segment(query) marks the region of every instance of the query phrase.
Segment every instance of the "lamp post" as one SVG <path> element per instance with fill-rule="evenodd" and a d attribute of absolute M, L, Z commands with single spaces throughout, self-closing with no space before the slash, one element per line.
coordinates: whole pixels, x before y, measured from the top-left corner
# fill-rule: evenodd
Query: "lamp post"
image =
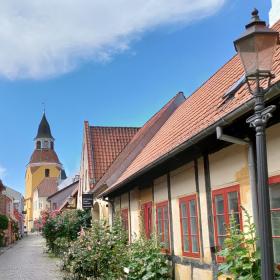
<path fill-rule="evenodd" d="M 252 19 L 250 23 L 246 25 L 246 30 L 244 34 L 234 42 L 235 48 L 239 55 L 244 68 L 247 82 L 249 89 L 255 100 L 254 115 L 248 118 L 246 122 L 250 124 L 251 127 L 255 128 L 256 134 L 257 173 L 259 224 L 259 232 L 261 256 L 261 280 L 270 280 L 274 279 L 274 270 L 273 249 L 269 193 L 267 160 L 266 141 L 265 129 L 268 120 L 272 117 L 272 113 L 277 107 L 273 105 L 265 107 L 264 97 L 270 86 L 271 80 L 273 76 L 271 71 L 273 58 L 276 46 L 279 42 L 279 33 L 274 31 L 267 27 L 264 21 L 261 21 L 258 15 L 258 12 L 255 8 L 252 14 Z"/>

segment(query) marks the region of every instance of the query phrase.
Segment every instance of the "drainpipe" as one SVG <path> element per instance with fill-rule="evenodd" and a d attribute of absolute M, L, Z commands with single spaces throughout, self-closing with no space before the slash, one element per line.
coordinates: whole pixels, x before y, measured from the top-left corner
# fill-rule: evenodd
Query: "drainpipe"
<path fill-rule="evenodd" d="M 255 158 L 254 149 L 252 142 L 235 137 L 224 134 L 223 133 L 222 127 L 216 126 L 216 131 L 217 139 L 225 141 L 231 143 L 246 146 L 248 146 L 248 164 L 249 170 L 250 182 L 252 197 L 253 215 L 254 221 L 256 228 L 256 232 L 258 236 L 258 204 L 256 174 Z"/>

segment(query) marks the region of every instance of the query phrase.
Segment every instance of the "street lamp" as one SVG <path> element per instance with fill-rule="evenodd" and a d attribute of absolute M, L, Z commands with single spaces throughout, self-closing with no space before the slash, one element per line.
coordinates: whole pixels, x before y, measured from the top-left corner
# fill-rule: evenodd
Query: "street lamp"
<path fill-rule="evenodd" d="M 273 105 L 265 107 L 264 96 L 270 86 L 273 75 L 271 71 L 272 67 L 273 57 L 276 47 L 279 42 L 279 33 L 274 31 L 267 27 L 265 22 L 259 19 L 258 12 L 255 8 L 252 14 L 252 19 L 250 23 L 246 25 L 246 30 L 244 34 L 234 42 L 235 48 L 239 55 L 244 68 L 247 82 L 249 89 L 255 100 L 254 115 L 248 118 L 246 122 L 250 124 L 250 126 L 255 128 L 256 134 L 257 173 L 259 217 L 259 232 L 261 256 L 261 280 L 270 280 L 274 279 L 274 271 L 273 248 L 271 224 L 270 207 L 268 180 L 266 141 L 265 129 L 268 119 L 272 117 L 272 113 L 277 107 Z M 262 88 L 265 84 L 264 80 L 268 80 L 266 88 Z M 251 88 L 254 83 L 254 89 Z"/>

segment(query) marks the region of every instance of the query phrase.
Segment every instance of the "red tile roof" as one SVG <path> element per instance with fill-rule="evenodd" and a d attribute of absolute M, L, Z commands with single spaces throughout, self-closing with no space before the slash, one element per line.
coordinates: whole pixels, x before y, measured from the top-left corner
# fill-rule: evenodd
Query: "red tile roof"
<path fill-rule="evenodd" d="M 57 178 L 53 177 L 47 177 L 49 178 L 44 178 L 44 179 L 39 185 L 37 189 L 38 189 L 38 196 L 41 197 L 48 197 L 53 194 L 57 191 L 58 182 Z"/>
<path fill-rule="evenodd" d="M 119 177 L 131 163 L 147 144 L 155 134 L 166 121 L 174 112 L 185 100 L 184 93 L 180 92 L 175 96 L 159 111 L 150 118 L 145 124 L 135 135 L 129 143 L 123 150 L 110 167 L 104 175 L 99 181 L 94 190 L 96 192 L 104 183 L 108 186 L 112 185 Z"/>
<path fill-rule="evenodd" d="M 39 163 L 43 162 L 54 163 L 60 164 L 58 157 L 55 151 L 50 149 L 46 149 L 38 150 L 36 148 L 32 154 L 31 158 L 29 163 Z"/>
<path fill-rule="evenodd" d="M 128 144 L 139 129 L 134 127 L 113 127 L 91 126 L 87 126 L 85 122 L 86 134 L 86 144 L 88 145 L 89 171 L 90 169 L 89 175 L 92 180 L 93 178 L 96 184 L 124 148 Z"/>
<path fill-rule="evenodd" d="M 166 122 L 130 165 L 116 182 L 112 185 L 110 189 L 121 186 L 128 178 L 152 164 L 182 144 L 186 142 L 196 135 L 200 133 L 205 129 L 236 109 L 252 97 L 249 92 L 246 85 L 241 87 L 237 92 L 234 98 L 225 103 L 222 98 L 226 91 L 237 81 L 241 78 L 244 73 L 239 57 L 236 55 L 222 67 L 208 80 L 203 84 L 190 96 L 186 100 Z M 280 80 L 280 47 L 278 46 L 274 57 L 273 72 L 276 76 L 272 83 L 275 83 Z M 272 28 L 280 32 L 280 20 Z"/>

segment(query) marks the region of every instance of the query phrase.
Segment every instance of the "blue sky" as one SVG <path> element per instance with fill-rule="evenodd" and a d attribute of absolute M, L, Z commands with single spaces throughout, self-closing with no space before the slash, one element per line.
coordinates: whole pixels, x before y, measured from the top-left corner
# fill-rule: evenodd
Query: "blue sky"
<path fill-rule="evenodd" d="M 96 37 L 89 43 L 84 40 L 78 42 L 76 49 L 69 54 L 54 49 L 56 41 L 48 41 L 54 50 L 47 62 L 38 55 L 31 56 L 46 45 L 40 41 L 36 41 L 36 34 L 34 34 L 33 50 L 29 53 L 24 44 L 18 41 L 14 49 L 7 43 L 7 49 L 2 49 L 2 58 L 0 54 L 0 72 L 1 76 L 0 85 L 1 108 L 0 113 L 0 174 L 5 184 L 23 192 L 25 169 L 34 147 L 33 141 L 42 113 L 42 102 L 46 103 L 46 112 L 53 134 L 56 139 L 56 151 L 68 174 L 72 174 L 79 169 L 82 139 L 83 121 L 88 120 L 92 125 L 125 126 L 140 126 L 179 91 L 183 91 L 187 97 L 221 66 L 235 53 L 232 42 L 243 32 L 244 26 L 249 20 L 252 8 L 257 7 L 262 18 L 268 21 L 268 14 L 270 7 L 270 1 L 247 1 L 241 0 L 219 1 L 203 0 L 210 3 L 206 10 L 191 13 L 187 11 L 182 16 L 177 10 L 179 21 L 167 19 L 148 25 L 137 27 L 124 34 L 121 40 L 113 38 L 108 45 L 102 43 L 102 47 L 95 48 Z M 70 58 L 71 64 L 67 63 L 61 67 L 61 62 Z M 56 59 L 53 63 L 57 68 L 48 65 L 50 59 Z M 82 30 L 77 29 L 72 31 L 75 39 L 75 32 L 82 33 Z M 6 35 L 6 40 L 12 39 L 11 34 Z M 33 38 L 32 27 L 29 38 Z M 0 27 L 0 40 L 3 40 Z M 10 33 L 18 32 L 11 28 Z M 161 16 L 154 14 L 150 18 Z M 133 19 L 128 18 L 127 25 Z M 120 11 L 112 9 L 115 14 Z M 184 16 L 190 18 L 184 21 Z M 84 49 L 83 44 L 89 44 Z M 6 14 L 8 23 L 10 18 Z M 76 53 L 80 54 L 72 59 Z"/>

